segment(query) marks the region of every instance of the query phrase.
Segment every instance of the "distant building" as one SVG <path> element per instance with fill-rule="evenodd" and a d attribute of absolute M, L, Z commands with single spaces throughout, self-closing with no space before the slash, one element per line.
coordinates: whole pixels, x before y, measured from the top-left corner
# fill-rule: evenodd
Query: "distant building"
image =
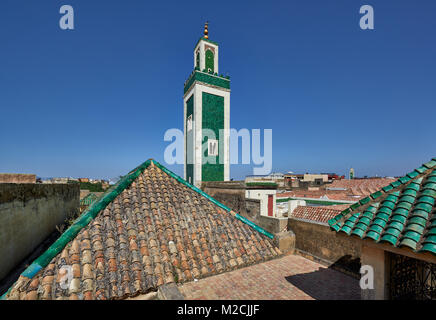
<path fill-rule="evenodd" d="M 28 174 L 8 173 L 0 173 L 0 183 L 36 183 L 36 175 L 34 174 Z"/>

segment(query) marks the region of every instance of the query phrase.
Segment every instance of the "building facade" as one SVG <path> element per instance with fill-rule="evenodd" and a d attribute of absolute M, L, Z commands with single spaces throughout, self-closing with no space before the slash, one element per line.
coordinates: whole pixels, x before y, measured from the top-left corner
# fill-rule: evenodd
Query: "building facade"
<path fill-rule="evenodd" d="M 194 69 L 184 86 L 184 150 L 185 154 L 184 177 L 189 183 L 199 187 L 202 181 L 228 181 L 230 173 L 229 152 L 230 104 L 230 79 L 219 74 L 219 47 L 217 43 L 209 40 L 207 27 L 206 23 L 204 37 L 200 38 L 194 49 Z"/>

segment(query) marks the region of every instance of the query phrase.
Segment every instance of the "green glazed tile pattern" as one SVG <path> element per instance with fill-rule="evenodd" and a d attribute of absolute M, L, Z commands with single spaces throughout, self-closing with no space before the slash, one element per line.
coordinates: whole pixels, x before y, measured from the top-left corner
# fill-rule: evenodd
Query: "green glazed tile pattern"
<path fill-rule="evenodd" d="M 430 252 L 436 256 L 436 213 L 436 176 L 436 158 L 435 158 L 396 181 L 354 204 L 329 221 L 330 227 L 337 232 L 341 232 L 364 239 L 371 239 L 377 242 L 386 243 L 396 247 L 407 247 L 416 252 Z"/>

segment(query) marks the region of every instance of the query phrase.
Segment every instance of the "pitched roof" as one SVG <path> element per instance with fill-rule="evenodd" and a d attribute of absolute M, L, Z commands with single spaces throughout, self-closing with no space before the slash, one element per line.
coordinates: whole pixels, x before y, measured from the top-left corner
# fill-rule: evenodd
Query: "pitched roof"
<path fill-rule="evenodd" d="M 362 179 L 348 179 L 334 180 L 331 184 L 326 186 L 327 189 L 333 188 L 343 188 L 347 190 L 349 194 L 355 195 L 366 196 L 377 191 L 379 189 L 397 180 L 393 178 L 364 178 Z"/>
<path fill-rule="evenodd" d="M 282 254 L 272 243 L 270 234 L 243 218 L 153 160 L 149 160 L 124 177 L 119 183 L 95 203 L 40 257 L 23 273 L 7 294 L 7 299 L 122 299 L 155 290 L 162 284 L 174 282 L 184 282 L 270 259 Z M 69 285 L 64 285 L 66 279 L 70 279 Z"/>
<path fill-rule="evenodd" d="M 293 218 L 309 220 L 323 223 L 327 223 L 328 220 L 336 216 L 336 215 L 342 211 L 329 208 L 309 206 L 299 206 L 292 212 L 293 213 L 289 216 Z"/>
<path fill-rule="evenodd" d="M 348 180 L 350 179 L 335 180 L 330 184 L 325 185 L 324 187 L 317 190 L 303 190 L 297 189 L 282 193 L 277 197 L 294 197 L 317 198 L 326 197 L 331 200 L 357 201 L 375 192 L 379 189 L 395 181 L 395 179 L 387 178 L 369 178 L 367 179 L 356 179 Z"/>
<path fill-rule="evenodd" d="M 436 255 L 436 216 L 435 212 L 436 186 L 436 157 L 429 162 L 424 164 L 410 173 L 376 192 L 354 204 L 329 221 L 329 224 L 333 230 L 366 239 L 371 239 L 376 242 L 387 243 L 395 247 L 407 247 L 416 252 L 430 252 Z"/>

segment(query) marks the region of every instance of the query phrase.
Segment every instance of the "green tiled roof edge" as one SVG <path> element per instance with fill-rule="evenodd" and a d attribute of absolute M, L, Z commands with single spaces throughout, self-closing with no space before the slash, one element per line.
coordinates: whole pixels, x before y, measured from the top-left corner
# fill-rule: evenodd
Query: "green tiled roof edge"
<path fill-rule="evenodd" d="M 82 214 L 75 221 L 52 245 L 27 268 L 21 273 L 21 276 L 31 279 L 43 268 L 48 265 L 51 260 L 60 252 L 64 249 L 67 244 L 85 227 L 94 219 L 101 210 L 105 209 L 107 205 L 111 202 L 123 191 L 151 164 L 151 160 L 148 160 L 131 171 L 117 182 L 115 186 L 111 188 Z M 0 297 L 0 300 L 4 300 L 15 283 L 14 283 L 3 296 Z"/>
<path fill-rule="evenodd" d="M 191 184 L 156 161 L 152 160 L 154 164 L 158 167 L 163 171 L 181 183 L 200 194 L 221 208 L 228 212 L 232 211 L 231 209 L 218 201 L 200 189 L 195 186 Z M 271 239 L 275 237 L 273 235 L 262 228 L 255 224 L 251 221 L 236 213 L 235 217 L 239 220 L 248 225 L 260 233 L 263 234 Z"/>
<path fill-rule="evenodd" d="M 226 78 L 216 75 L 203 72 L 196 70 L 194 70 L 186 82 L 185 86 L 184 87 L 184 95 L 196 80 L 197 81 L 209 84 L 227 89 L 230 89 L 230 80 Z"/>

